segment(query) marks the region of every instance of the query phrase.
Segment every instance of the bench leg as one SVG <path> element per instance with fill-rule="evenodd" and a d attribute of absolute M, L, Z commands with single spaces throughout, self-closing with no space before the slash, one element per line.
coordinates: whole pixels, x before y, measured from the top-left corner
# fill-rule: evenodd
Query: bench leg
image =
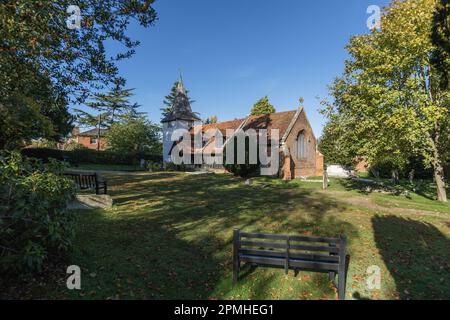
<path fill-rule="evenodd" d="M 346 277 L 346 273 L 347 259 L 346 254 L 347 240 L 345 236 L 341 236 L 340 239 L 339 261 L 338 282 L 338 299 L 341 300 L 345 300 Z"/>
<path fill-rule="evenodd" d="M 345 288 L 346 284 L 345 280 L 345 276 L 344 272 L 339 272 L 338 287 L 338 299 L 341 300 L 345 300 Z"/>
<path fill-rule="evenodd" d="M 239 275 L 240 264 L 239 259 L 235 259 L 235 261 L 233 261 L 233 286 L 235 286 L 237 284 Z"/>
<path fill-rule="evenodd" d="M 336 273 L 334 272 L 329 272 L 329 280 L 334 282 L 335 281 Z"/>

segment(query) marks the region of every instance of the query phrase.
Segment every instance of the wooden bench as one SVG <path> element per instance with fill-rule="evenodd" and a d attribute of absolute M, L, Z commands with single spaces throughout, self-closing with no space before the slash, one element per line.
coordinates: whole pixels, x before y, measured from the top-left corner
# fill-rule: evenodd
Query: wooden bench
<path fill-rule="evenodd" d="M 101 190 L 105 194 L 107 194 L 107 181 L 97 173 L 85 173 L 67 172 L 63 175 L 72 179 L 75 183 L 78 189 L 83 190 L 91 189 L 95 190 L 96 194 L 99 195 Z"/>
<path fill-rule="evenodd" d="M 303 236 L 295 236 L 271 234 L 253 233 L 245 233 L 235 228 L 233 235 L 233 286 L 237 283 L 239 275 L 241 261 L 255 266 L 282 267 L 287 275 L 289 269 L 321 272 L 325 272 L 329 274 L 329 278 L 338 289 L 338 298 L 341 300 L 345 299 L 346 267 L 346 245 L 347 241 L 345 235 L 338 238 Z M 338 275 L 338 283 L 336 283 L 336 275 Z"/>

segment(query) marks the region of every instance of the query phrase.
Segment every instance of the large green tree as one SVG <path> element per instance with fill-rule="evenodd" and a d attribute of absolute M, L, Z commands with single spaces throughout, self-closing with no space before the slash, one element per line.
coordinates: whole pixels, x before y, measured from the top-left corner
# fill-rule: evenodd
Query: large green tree
<path fill-rule="evenodd" d="M 355 138 L 357 155 L 366 157 L 369 163 L 383 162 L 387 159 L 398 167 L 403 167 L 409 157 L 416 155 L 423 158 L 426 165 L 432 166 L 437 187 L 437 198 L 441 201 L 447 201 L 442 163 L 446 152 L 446 146 L 450 136 L 450 116 L 449 91 L 438 84 L 442 79 L 431 58 L 437 47 L 432 40 L 433 17 L 439 0 L 418 0 L 400 1 L 396 0 L 384 10 L 382 21 L 382 30 L 365 35 L 353 37 L 347 47 L 350 57 L 346 62 L 344 75 L 333 84 L 331 94 L 335 100 L 325 108 L 332 122 L 336 117 L 341 119 L 341 132 L 346 132 L 347 136 Z"/>
<path fill-rule="evenodd" d="M 139 117 L 126 117 L 121 121 L 113 124 L 110 129 L 107 135 L 107 139 L 110 146 L 113 151 L 124 153 L 136 154 L 148 152 L 154 154 L 160 154 L 162 151 L 162 145 L 160 139 L 160 127 L 147 120 L 143 115 Z"/>
<path fill-rule="evenodd" d="M 2 132 L 0 138 L 0 148 L 14 147 L 18 141 L 44 136 L 57 138 L 69 133 L 71 119 L 67 109 L 68 102 L 83 102 L 91 93 L 104 88 L 115 82 L 123 82 L 118 73 L 116 62 L 132 56 L 139 43 L 127 36 L 126 30 L 130 22 L 134 20 L 144 27 L 150 26 L 156 20 L 156 14 L 151 5 L 154 0 L 84 0 L 76 1 L 81 13 L 81 28 L 77 29 L 68 28 L 66 21 L 73 12 L 67 13 L 69 6 L 75 4 L 69 0 L 44 1 L 12 0 L 0 1 L 0 88 L 0 104 L 4 113 L 8 118 L 8 137 Z M 116 41 L 123 45 L 124 50 L 111 57 L 106 56 L 105 41 Z M 28 120 L 35 113 L 36 123 L 33 127 L 20 120 L 22 116 L 14 117 L 15 110 L 20 110 Z M 13 128 L 30 128 L 19 132 Z"/>
<path fill-rule="evenodd" d="M 275 108 L 274 107 L 269 101 L 268 96 L 264 96 L 254 104 L 251 110 L 251 115 L 261 115 L 268 114 L 276 112 Z"/>

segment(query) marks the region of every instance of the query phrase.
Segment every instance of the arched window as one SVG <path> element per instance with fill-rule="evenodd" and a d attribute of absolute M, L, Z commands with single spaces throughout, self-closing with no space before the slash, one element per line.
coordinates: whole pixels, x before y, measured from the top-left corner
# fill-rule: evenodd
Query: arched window
<path fill-rule="evenodd" d="M 300 159 L 306 158 L 306 145 L 305 136 L 303 132 L 299 134 L 297 141 L 297 157 Z"/>

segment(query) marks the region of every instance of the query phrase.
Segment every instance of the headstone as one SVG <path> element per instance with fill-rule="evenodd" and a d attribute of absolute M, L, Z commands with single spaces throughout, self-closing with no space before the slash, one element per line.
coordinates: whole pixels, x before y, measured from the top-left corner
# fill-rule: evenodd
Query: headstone
<path fill-rule="evenodd" d="M 323 189 L 327 189 L 328 185 L 328 176 L 326 168 L 323 172 Z"/>
<path fill-rule="evenodd" d="M 251 179 L 247 179 L 245 182 L 245 185 L 252 185 L 252 180 Z"/>

